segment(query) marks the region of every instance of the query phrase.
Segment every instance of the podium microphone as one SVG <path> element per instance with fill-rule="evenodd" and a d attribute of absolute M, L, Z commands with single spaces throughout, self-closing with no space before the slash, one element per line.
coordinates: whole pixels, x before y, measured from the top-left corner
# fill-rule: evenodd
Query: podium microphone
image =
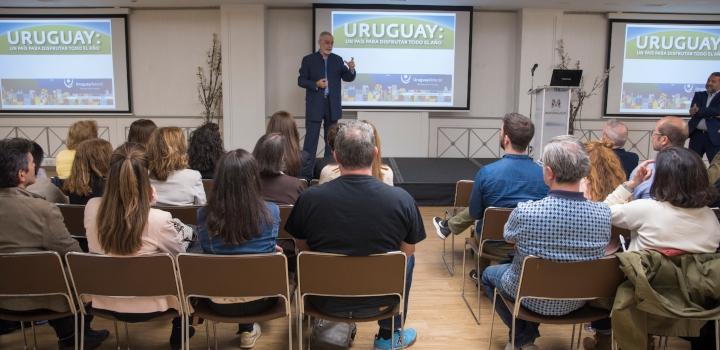
<path fill-rule="evenodd" d="M 538 64 L 536 63 L 532 66 L 531 71 L 531 76 L 534 77 L 534 73 L 537 68 L 538 68 Z"/>
<path fill-rule="evenodd" d="M 528 94 L 530 94 L 530 110 L 529 117 L 532 121 L 533 105 L 533 100 L 534 96 L 531 94 L 535 88 L 534 87 L 534 75 L 535 71 L 538 67 L 538 66 L 537 62 L 532 66 L 531 71 L 531 87 L 529 91 L 528 90 Z"/>

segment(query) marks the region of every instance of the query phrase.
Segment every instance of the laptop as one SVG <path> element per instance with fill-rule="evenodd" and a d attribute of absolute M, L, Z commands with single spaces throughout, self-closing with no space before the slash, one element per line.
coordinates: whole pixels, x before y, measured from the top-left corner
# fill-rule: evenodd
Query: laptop
<path fill-rule="evenodd" d="M 582 75 L 582 70 L 572 70 L 558 69 L 554 69 L 551 78 L 550 86 L 576 87 L 580 86 L 580 82 Z"/>

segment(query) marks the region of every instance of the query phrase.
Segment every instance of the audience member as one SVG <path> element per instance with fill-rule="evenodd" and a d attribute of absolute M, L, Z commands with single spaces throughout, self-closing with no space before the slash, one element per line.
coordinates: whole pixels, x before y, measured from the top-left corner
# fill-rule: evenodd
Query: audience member
<path fill-rule="evenodd" d="M 113 152 L 103 197 L 94 198 L 88 201 L 84 215 L 84 223 L 90 252 L 118 256 L 134 256 L 158 253 L 169 253 L 174 255 L 184 251 L 179 234 L 175 227 L 170 213 L 151 207 L 153 192 L 146 167 L 147 161 L 142 151 L 131 144 L 124 144 Z M 142 322 L 170 309 L 181 309 L 173 297 L 143 297 L 125 298 L 92 296 L 92 308 L 110 311 L 118 319 L 127 322 Z M 181 318 L 174 318 L 170 341 L 172 349 L 179 349 L 181 342 Z"/>
<path fill-rule="evenodd" d="M 628 130 L 625 124 L 615 119 L 612 119 L 607 122 L 603 128 L 603 139 L 611 142 L 614 153 L 616 154 L 620 161 L 624 170 L 627 179 L 638 164 L 639 160 L 639 156 L 635 153 L 626 151 L 624 148 L 628 138 Z"/>
<path fill-rule="evenodd" d="M 340 167 L 341 177 L 321 186 L 312 187 L 301 194 L 285 226 L 286 230 L 296 238 L 298 249 L 357 256 L 378 254 L 400 250 L 408 256 L 407 264 L 405 298 L 409 297 L 415 258 L 413 254 L 417 243 L 426 238 L 420 213 L 413 198 L 401 188 L 388 186 L 372 176 L 372 164 L 377 152 L 372 127 L 360 121 L 350 121 L 340 126 L 335 141 L 334 156 Z M 397 297 L 374 297 L 352 298 L 314 297 L 307 300 L 315 307 L 329 314 L 342 317 L 354 315 L 372 316 L 381 314 L 387 308 L 398 304 Z M 379 332 L 375 339 L 374 349 L 391 349 L 392 318 L 379 321 Z M 416 330 L 409 328 L 395 330 L 392 347 L 403 348 L 411 346 L 416 338 Z M 393 321 L 396 327 L 400 328 L 401 320 L 399 316 Z M 407 316 L 407 305 L 403 316 Z"/>
<path fill-rule="evenodd" d="M 98 138 L 83 141 L 78 145 L 70 176 L 63 183 L 63 190 L 68 194 L 70 204 L 86 204 L 89 199 L 102 196 L 104 187 L 105 179 L 109 169 L 110 158 L 113 151 L 112 146 L 108 141 Z"/>
<path fill-rule="evenodd" d="M 610 237 L 611 210 L 605 204 L 586 200 L 579 190 L 581 179 L 588 175 L 590 164 L 589 159 L 581 143 L 569 136 L 561 136 L 552 139 L 545 147 L 542 158 L 544 179 L 550 189 L 548 196 L 540 200 L 518 204 L 511 214 L 505 227 L 504 238 L 509 242 L 515 244 L 516 252 L 511 264 L 501 264 L 487 267 L 482 275 L 482 282 L 488 297 L 492 299 L 495 289 L 510 300 L 515 298 L 524 257 L 532 255 L 540 258 L 563 262 L 595 260 L 602 257 Z M 527 299 L 522 302 L 523 306 L 531 311 L 544 315 L 565 315 L 584 306 L 584 301 Z M 534 342 L 539 335 L 538 323 L 515 319 L 515 349 L 538 349 Z M 499 301 L 496 305 L 496 312 L 509 328 L 512 322 L 512 314 L 503 302 Z M 504 349 L 513 349 L 510 344 Z"/>
<path fill-rule="evenodd" d="M 253 155 L 259 167 L 260 179 L 262 183 L 262 195 L 266 201 L 273 202 L 279 204 L 294 204 L 306 186 L 305 182 L 297 178 L 285 174 L 282 170 L 284 167 L 284 146 L 283 136 L 277 133 L 270 133 L 262 136 L 257 142 L 253 151 Z"/>
<path fill-rule="evenodd" d="M 128 133 L 127 142 L 137 143 L 147 147 L 151 135 L 157 127 L 155 123 L 151 120 L 147 119 L 139 119 L 131 123 Z"/>
<path fill-rule="evenodd" d="M 33 141 L 32 154 L 35 167 L 36 179 L 34 183 L 26 187 L 27 191 L 41 196 L 49 202 L 54 203 L 68 204 L 68 200 L 67 196 L 56 185 L 52 183 L 45 172 L 41 167 L 44 156 L 44 151 L 40 145 Z"/>
<path fill-rule="evenodd" d="M 287 111 L 278 111 L 271 116 L 267 126 L 266 133 L 278 133 L 283 136 L 284 146 L 284 150 L 285 174 L 295 177 L 299 177 L 302 165 L 301 154 L 299 143 L 299 133 L 295 122 L 292 116 Z"/>
<path fill-rule="evenodd" d="M 541 199 L 547 195 L 548 189 L 543 179 L 542 168 L 527 155 L 527 148 L 534 134 L 534 125 L 530 119 L 520 114 L 514 113 L 508 113 L 503 118 L 499 133 L 500 147 L 505 151 L 502 159 L 484 166 L 477 172 L 472 190 L 469 207 L 463 210 L 456 215 L 446 220 L 435 216 L 433 220 L 438 236 L 442 239 L 447 238 L 451 233 L 458 234 L 464 231 L 476 221 L 483 219 L 485 209 L 489 207 L 496 207 L 515 208 L 519 202 Z M 504 256 L 512 253 L 512 247 L 502 242 L 486 245 L 488 250 L 492 250 L 495 255 Z M 477 279 L 479 271 L 473 270 L 469 273 L 473 279 Z M 478 234 L 482 224 L 478 223 L 476 227 Z"/>
<path fill-rule="evenodd" d="M 214 174 L 216 164 L 220 157 L 225 153 L 223 143 L 222 137 L 220 133 L 219 126 L 215 123 L 210 122 L 204 124 L 200 127 L 192 132 L 189 141 L 188 153 L 189 163 L 189 168 L 200 172 L 203 179 L 212 179 Z"/>
<path fill-rule="evenodd" d="M 5 253 L 41 251 L 56 251 L 62 256 L 71 251 L 79 252 L 81 249 L 77 241 L 71 237 L 64 224 L 63 218 L 59 208 L 25 189 L 35 181 L 36 165 L 33 159 L 33 142 L 23 139 L 7 139 L 0 141 L 0 223 L 0 252 Z M 8 297 L 0 298 L 0 308 L 15 311 L 26 311 L 44 309 L 60 312 L 68 312 L 67 300 L 61 296 L 27 297 Z M 73 316 L 62 318 L 48 321 L 58 337 L 58 348 L 63 349 L 75 349 L 75 320 Z M 85 349 L 96 349 L 109 334 L 106 330 L 94 331 L 89 328 L 91 318 L 86 318 Z"/>
<path fill-rule="evenodd" d="M 257 162 L 247 151 L 240 149 L 229 152 L 219 159 L 214 185 L 209 195 L 208 206 L 198 209 L 198 238 L 205 253 L 210 254 L 235 255 L 261 253 L 271 253 L 276 251 L 276 241 L 280 221 L 278 205 L 261 200 L 260 174 Z M 277 303 L 277 298 L 215 298 L 206 301 L 211 309 L 220 314 L 230 317 L 249 316 L 267 311 Z M 239 325 L 240 347 L 244 349 L 252 348 L 262 333 L 259 323 Z M 278 142 L 279 151 L 282 156 L 282 143 Z"/>
<path fill-rule="evenodd" d="M 616 187 L 624 182 L 626 178 L 621 162 L 615 154 L 612 144 L 604 141 L 593 141 L 585 143 L 585 150 L 587 153 L 590 161 L 589 174 L 581 181 L 581 192 L 583 192 L 586 199 L 593 201 L 603 201 Z"/>
<path fill-rule="evenodd" d="M 65 179 L 70 176 L 76 148 L 82 141 L 95 138 L 98 138 L 97 122 L 93 120 L 84 120 L 73 123 L 69 129 L 67 138 L 65 142 L 67 149 L 60 151 L 56 156 L 56 170 L 57 174 L 60 179 Z"/>
<path fill-rule="evenodd" d="M 660 151 L 674 146 L 679 147 L 683 147 L 688 137 L 688 127 L 684 120 L 678 117 L 671 116 L 667 116 L 657 121 L 651 136 L 651 143 L 654 151 Z M 654 162 L 647 165 L 650 172 L 650 178 L 646 180 L 634 188 L 632 198 L 635 199 L 644 199 L 651 198 L 651 187 L 655 176 L 654 167 Z M 630 175 L 630 179 L 634 177 L 634 173 L 637 169 Z"/>
<path fill-rule="evenodd" d="M 339 166 L 333 158 L 332 160 L 327 162 L 322 168 L 320 174 L 318 183 L 323 184 L 336 178 L 340 176 Z M 329 129 L 327 135 L 327 144 L 333 152 L 334 150 L 334 144 L 336 135 L 341 122 L 332 125 Z"/>
<path fill-rule="evenodd" d="M 206 205 L 206 197 L 200 174 L 197 170 L 188 169 L 187 150 L 186 141 L 181 129 L 176 127 L 163 127 L 156 130 L 151 137 L 147 149 L 147 155 L 151 182 L 157 193 L 157 204 L 174 206 L 195 205 Z"/>
<path fill-rule="evenodd" d="M 387 165 L 382 163 L 381 148 L 381 142 L 378 130 L 373 124 L 367 121 L 363 121 L 370 125 L 373 129 L 374 136 L 375 140 L 375 145 L 378 151 L 373 161 L 372 168 L 372 176 L 385 183 L 391 186 L 395 185 L 394 184 L 393 175 L 392 169 Z"/>

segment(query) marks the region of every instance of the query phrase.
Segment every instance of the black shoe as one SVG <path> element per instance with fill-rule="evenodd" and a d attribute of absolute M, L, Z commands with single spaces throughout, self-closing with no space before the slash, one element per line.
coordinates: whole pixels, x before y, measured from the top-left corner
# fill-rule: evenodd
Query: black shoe
<path fill-rule="evenodd" d="M 473 269 L 469 272 L 469 277 L 472 279 L 476 286 L 477 286 L 479 282 L 479 278 L 477 270 Z"/>
<path fill-rule="evenodd" d="M 451 234 L 451 232 L 448 226 L 447 220 L 443 220 L 442 218 L 438 217 L 433 217 L 433 223 L 436 229 L 436 232 L 439 237 L 444 240 Z"/>
<path fill-rule="evenodd" d="M 21 325 L 20 322 L 14 321 L 10 321 L 0 320 L 0 335 L 8 334 L 13 332 L 19 329 L 21 329 Z"/>
<path fill-rule="evenodd" d="M 180 350 L 181 348 L 182 334 L 182 330 L 180 326 L 176 326 L 174 321 L 171 333 L 169 343 L 170 341 L 170 348 L 173 350 Z M 189 338 L 193 337 L 195 333 L 194 327 L 190 326 L 189 329 Z"/>
<path fill-rule="evenodd" d="M 109 331 L 105 330 L 96 330 L 88 329 L 85 331 L 84 344 L 84 348 L 90 350 L 98 348 L 102 343 L 109 335 Z M 62 339 L 58 341 L 58 348 L 61 350 L 66 350 L 75 349 L 75 340 L 74 335 L 70 336 L 70 337 Z"/>

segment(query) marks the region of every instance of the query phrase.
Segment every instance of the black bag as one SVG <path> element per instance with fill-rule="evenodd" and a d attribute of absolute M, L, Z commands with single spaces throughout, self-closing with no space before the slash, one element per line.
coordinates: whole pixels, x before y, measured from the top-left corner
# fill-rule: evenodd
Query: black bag
<path fill-rule="evenodd" d="M 345 349 L 351 347 L 357 331 L 356 323 L 335 322 L 321 319 L 316 319 L 313 324 L 312 334 L 310 339 L 311 345 L 314 348 L 333 350 L 338 349 Z"/>

